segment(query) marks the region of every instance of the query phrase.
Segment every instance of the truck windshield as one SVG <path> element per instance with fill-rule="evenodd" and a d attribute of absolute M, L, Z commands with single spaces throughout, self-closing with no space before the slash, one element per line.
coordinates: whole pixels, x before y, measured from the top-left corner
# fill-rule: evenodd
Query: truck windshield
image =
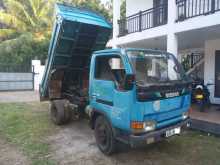
<path fill-rule="evenodd" d="M 138 86 L 142 86 L 163 85 L 167 85 L 175 83 L 181 83 L 185 80 L 185 76 L 182 67 L 174 57 L 173 55 L 166 53 L 159 52 L 141 51 L 127 51 L 127 54 L 129 58 L 133 68 L 134 72 L 135 72 L 136 82 Z"/>

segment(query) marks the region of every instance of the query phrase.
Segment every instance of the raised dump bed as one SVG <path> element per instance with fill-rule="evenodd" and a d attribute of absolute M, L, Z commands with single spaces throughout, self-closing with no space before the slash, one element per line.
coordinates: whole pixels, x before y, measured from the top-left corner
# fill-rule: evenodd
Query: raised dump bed
<path fill-rule="evenodd" d="M 56 20 L 54 26 L 48 54 L 48 59 L 46 65 L 45 71 L 40 87 L 40 91 L 41 99 L 45 100 L 50 98 L 52 99 L 61 98 L 65 93 L 67 96 L 70 90 L 76 90 L 76 83 L 79 88 L 84 89 L 81 87 L 87 88 L 87 84 L 88 80 L 90 59 L 93 51 L 104 49 L 107 42 L 111 34 L 112 28 L 111 24 L 103 17 L 96 13 L 89 10 L 74 7 L 61 4 L 56 4 Z"/>

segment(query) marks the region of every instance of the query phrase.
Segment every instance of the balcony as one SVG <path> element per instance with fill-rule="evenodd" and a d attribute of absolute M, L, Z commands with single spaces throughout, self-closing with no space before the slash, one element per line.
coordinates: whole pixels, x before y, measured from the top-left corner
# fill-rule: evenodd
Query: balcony
<path fill-rule="evenodd" d="M 119 25 L 119 36 L 124 36 L 131 33 L 140 32 L 144 30 L 167 24 L 167 16 L 168 8 L 167 4 L 164 4 L 144 11 L 140 11 L 140 12 L 130 16 L 125 19 L 120 20 L 118 21 Z"/>
<path fill-rule="evenodd" d="M 199 16 L 204 15 L 212 14 L 216 12 L 216 11 L 220 11 L 220 0 L 176 0 L 177 10 L 177 21 L 183 21 L 190 18 Z"/>
<path fill-rule="evenodd" d="M 132 33 L 139 32 L 152 28 L 167 24 L 168 16 L 168 5 L 166 4 L 162 4 L 164 5 L 157 6 L 153 8 L 143 11 L 141 11 L 135 14 L 125 18 L 118 21 L 119 27 L 119 37 L 127 35 Z M 191 18 L 204 15 L 209 15 L 213 14 L 218 11 L 220 11 L 220 0 L 176 0 L 176 4 L 173 10 L 176 10 L 176 14 L 177 14 L 175 21 L 178 22 L 184 21 Z"/>

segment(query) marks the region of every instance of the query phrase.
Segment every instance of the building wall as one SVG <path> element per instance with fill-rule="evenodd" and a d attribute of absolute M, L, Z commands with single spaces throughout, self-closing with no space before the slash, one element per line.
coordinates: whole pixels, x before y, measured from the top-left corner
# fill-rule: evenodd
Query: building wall
<path fill-rule="evenodd" d="M 168 6 L 168 22 L 166 25 L 160 26 L 145 30 L 141 32 L 132 33 L 124 36 L 119 37 L 112 42 L 111 43 L 112 45 L 119 46 L 125 45 L 134 42 L 138 42 L 142 40 L 164 36 L 170 34 L 176 34 L 188 31 L 220 25 L 220 12 L 216 12 L 213 14 L 207 15 L 203 15 L 189 19 L 186 20 L 181 22 L 174 22 L 177 18 L 177 13 L 176 6 L 176 0 L 168 0 L 169 5 Z M 134 0 L 126 0 L 127 17 L 128 16 L 137 13 L 141 10 L 145 10 L 153 7 L 153 0 L 137 0 L 137 2 Z M 114 25 L 118 27 L 118 24 L 117 23 Z M 115 27 L 113 27 L 113 29 L 118 29 Z M 118 34 L 114 35 L 118 37 Z M 117 22 L 118 18 L 116 21 Z"/>
<path fill-rule="evenodd" d="M 205 67 L 204 76 L 205 84 L 210 83 L 215 83 L 215 52 L 216 50 L 220 50 L 220 39 L 215 39 L 217 40 L 207 40 L 205 43 Z M 209 91 L 210 89 L 211 94 L 210 98 L 212 103 L 216 104 L 220 104 L 220 98 L 215 98 L 214 95 L 214 86 L 212 85 L 213 86 L 209 86 Z"/>
<path fill-rule="evenodd" d="M 148 9 L 153 8 L 153 0 L 137 0 L 134 4 L 134 0 L 126 0 L 126 15 L 127 17 L 137 13 L 140 11 L 143 11 Z"/>

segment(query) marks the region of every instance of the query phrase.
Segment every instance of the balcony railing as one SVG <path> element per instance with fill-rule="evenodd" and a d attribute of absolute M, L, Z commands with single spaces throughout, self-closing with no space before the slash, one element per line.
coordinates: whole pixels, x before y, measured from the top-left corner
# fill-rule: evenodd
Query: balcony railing
<path fill-rule="evenodd" d="M 167 4 L 165 4 L 143 11 L 141 11 L 138 13 L 130 16 L 125 19 L 119 20 L 119 36 L 123 36 L 127 34 L 138 32 L 155 27 L 166 24 L 167 22 Z"/>
<path fill-rule="evenodd" d="M 202 15 L 206 15 L 211 14 L 215 12 L 220 10 L 220 0 L 176 0 L 177 6 L 177 21 L 182 21 L 186 19 Z"/>

